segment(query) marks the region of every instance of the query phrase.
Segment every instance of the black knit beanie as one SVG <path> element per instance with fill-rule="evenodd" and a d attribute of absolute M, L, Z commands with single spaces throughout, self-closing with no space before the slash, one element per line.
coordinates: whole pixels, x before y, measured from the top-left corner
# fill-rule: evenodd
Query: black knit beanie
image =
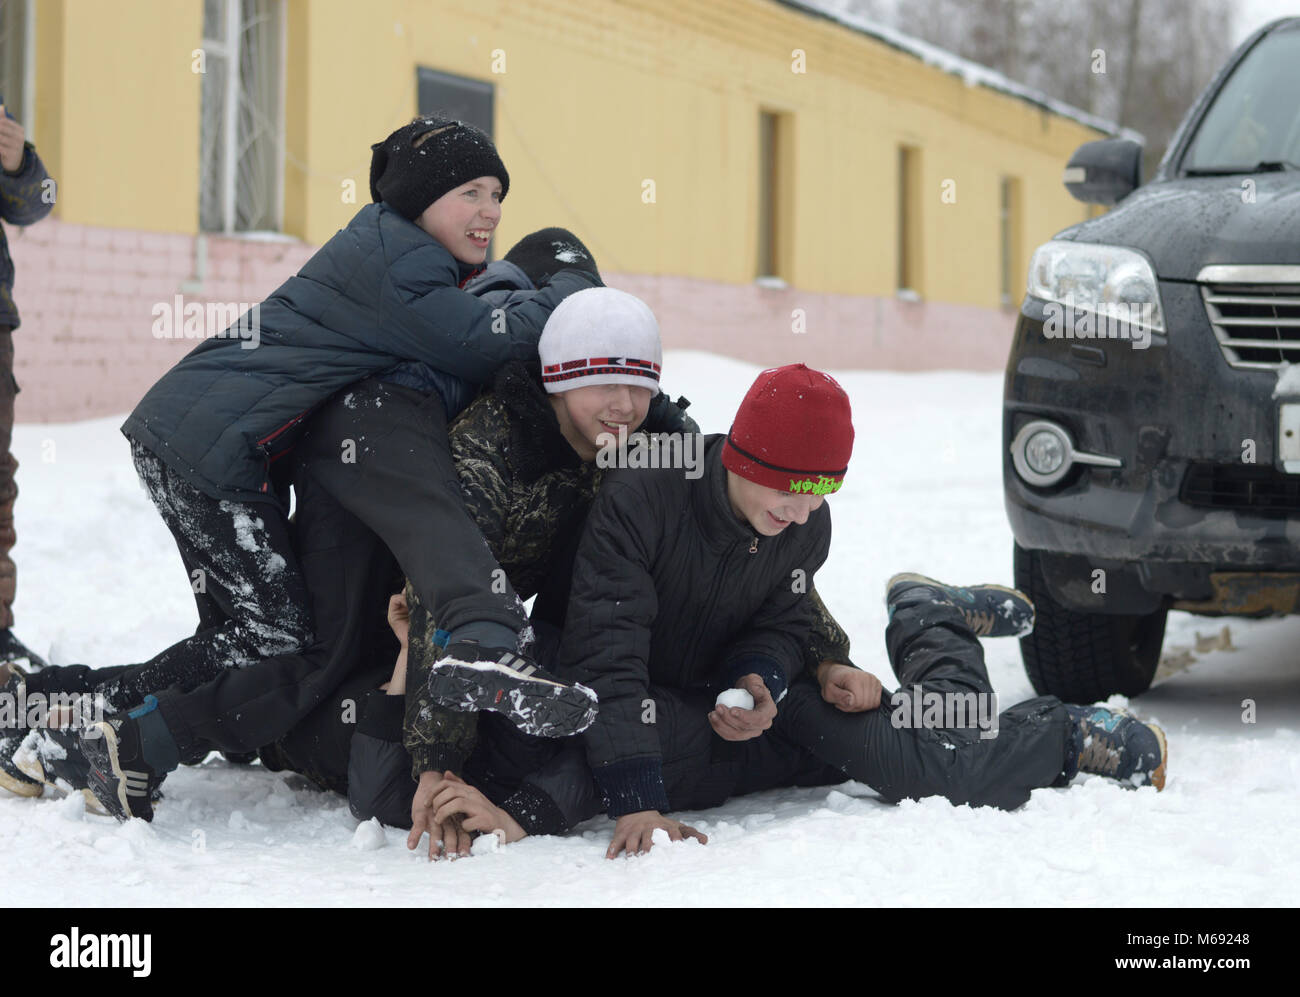
<path fill-rule="evenodd" d="M 480 130 L 465 122 L 435 115 L 417 118 L 395 131 L 382 142 L 373 145 L 370 181 L 372 200 L 384 202 L 413 222 L 429 205 L 448 192 L 479 177 L 494 176 L 502 183 L 501 200 L 509 190 L 509 176 L 490 138 Z"/>
<path fill-rule="evenodd" d="M 518 266 L 538 288 L 542 287 L 559 271 L 567 269 L 581 270 L 600 277 L 593 255 L 577 236 L 568 230 L 560 227 L 549 227 L 522 237 L 505 255 L 505 260 Z"/>

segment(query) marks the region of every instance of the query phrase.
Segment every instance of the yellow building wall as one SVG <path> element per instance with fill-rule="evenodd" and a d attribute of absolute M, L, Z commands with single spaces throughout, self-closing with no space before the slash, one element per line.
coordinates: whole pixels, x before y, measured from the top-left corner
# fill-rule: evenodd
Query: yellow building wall
<path fill-rule="evenodd" d="M 58 187 L 57 213 L 64 221 L 171 232 L 195 232 L 198 224 L 198 188 L 200 76 L 192 70 L 193 52 L 202 42 L 202 2 L 139 0 L 106 3 L 99 0 L 44 0 L 36 5 L 36 128 L 33 138 Z"/>
<path fill-rule="evenodd" d="M 313 243 L 323 243 L 368 200 L 369 146 L 416 113 L 416 66 L 423 65 L 495 84 L 497 145 L 512 176 L 496 249 L 545 224 L 569 226 L 588 242 L 605 270 L 684 275 L 740 284 L 753 281 L 757 248 L 759 110 L 792 115 L 792 223 L 787 229 L 790 284 L 813 291 L 892 295 L 897 278 L 897 148 L 902 142 L 921 148 L 923 287 L 927 300 L 996 307 L 1000 301 L 999 184 L 1003 174 L 1019 178 L 1024 224 L 1018 274 L 1036 245 L 1086 215 L 1060 183 L 1068 154 L 1099 133 L 1013 97 L 978 87 L 848 28 L 767 0 L 474 0 L 286 0 L 284 231 Z M 93 224 L 194 232 L 198 224 L 199 78 L 190 71 L 190 52 L 201 39 L 201 0 L 44 0 L 37 17 L 41 67 L 62 65 L 38 77 L 42 153 L 51 150 L 63 219 Z M 942 202 L 945 181 L 954 181 L 955 202 Z M 805 72 L 792 71 L 795 49 L 803 51 Z M 643 197 L 646 180 L 655 183 L 653 204 Z"/>

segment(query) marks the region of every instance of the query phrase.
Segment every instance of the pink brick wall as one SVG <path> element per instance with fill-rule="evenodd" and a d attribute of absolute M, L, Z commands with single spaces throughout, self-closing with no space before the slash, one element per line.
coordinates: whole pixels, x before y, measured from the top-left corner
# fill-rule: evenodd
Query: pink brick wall
<path fill-rule="evenodd" d="M 14 296 L 23 320 L 15 336 L 18 422 L 70 421 L 128 412 L 148 387 L 195 344 L 195 339 L 159 339 L 153 333 L 155 304 L 170 304 L 195 273 L 195 236 L 71 225 L 48 218 L 27 229 L 4 226 L 16 269 Z M 666 347 L 708 350 L 766 366 L 798 360 L 826 368 L 997 370 L 1004 366 L 1015 315 L 978 307 L 724 284 L 695 278 L 607 274 L 608 283 L 643 297 L 657 313 Z M 207 237 L 207 271 L 202 286 L 184 295 L 184 302 L 259 302 L 307 260 L 316 248 L 297 241 Z M 803 333 L 794 332 L 795 310 L 802 310 Z"/>
<path fill-rule="evenodd" d="M 14 297 L 23 323 L 15 334 L 15 374 L 22 389 L 15 407 L 18 422 L 70 421 L 128 412 L 156 379 L 195 345 L 196 339 L 159 339 L 153 334 L 155 304 L 170 304 L 195 272 L 195 236 L 63 224 L 48 218 L 26 229 L 4 226 L 16 271 Z M 184 295 L 184 302 L 258 302 L 309 259 L 315 248 L 294 240 L 270 241 L 207 237 L 207 275 L 200 289 Z"/>

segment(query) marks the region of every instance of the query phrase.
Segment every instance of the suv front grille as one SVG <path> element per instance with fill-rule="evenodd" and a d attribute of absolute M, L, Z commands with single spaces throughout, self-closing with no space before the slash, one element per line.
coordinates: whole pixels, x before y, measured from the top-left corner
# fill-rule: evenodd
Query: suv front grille
<path fill-rule="evenodd" d="M 1276 369 L 1284 362 L 1300 362 L 1300 267 L 1246 267 L 1213 266 L 1205 268 L 1200 276 L 1217 278 L 1200 284 L 1208 318 L 1227 362 L 1233 367 L 1252 369 Z M 1290 278 L 1290 283 L 1272 282 L 1268 277 Z M 1235 275 L 1244 279 L 1238 281 L 1231 280 Z"/>
<path fill-rule="evenodd" d="M 1283 515 L 1300 512 L 1300 475 L 1289 475 L 1267 466 L 1233 463 L 1192 462 L 1185 473 L 1180 496 L 1185 504 L 1197 507 Z"/>

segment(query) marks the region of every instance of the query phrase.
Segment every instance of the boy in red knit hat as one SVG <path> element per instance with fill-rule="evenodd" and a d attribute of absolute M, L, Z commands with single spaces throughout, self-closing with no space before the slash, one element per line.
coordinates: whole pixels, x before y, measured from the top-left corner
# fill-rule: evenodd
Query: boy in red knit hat
<path fill-rule="evenodd" d="M 735 795 L 781 786 L 833 784 L 854 777 L 893 801 L 939 795 L 957 803 L 1018 808 L 1035 788 L 1065 784 L 1079 771 L 1104 774 L 1129 784 L 1163 785 L 1166 750 L 1159 729 L 1107 709 L 1069 706 L 1050 696 L 1024 702 L 983 723 L 930 714 L 930 697 L 993 699 L 978 637 L 1023 635 L 1032 626 L 1033 606 L 1022 593 L 996 585 L 954 588 L 920 575 L 896 575 L 888 585 L 890 659 L 904 689 L 880 709 L 879 686 L 852 665 L 806 661 L 812 578 L 827 556 L 830 538 L 829 496 L 842 486 L 854 442 L 849 400 L 842 388 L 827 375 L 797 364 L 761 372 L 745 397 L 728 435 L 705 437 L 703 475 L 695 481 L 671 467 L 611 472 L 592 509 L 578 550 L 558 657 L 561 673 L 597 691 L 600 714 L 585 734 L 566 743 L 544 745 L 507 809 L 496 807 L 473 786 L 446 784 L 428 804 L 439 824 L 458 814 L 468 830 L 502 829 L 507 839 L 565 830 L 603 810 L 618 821 L 607 855 L 648 851 L 658 830 L 673 840 L 703 836 L 663 812 L 714 806 Z M 742 689 L 753 704 L 723 705 Z"/>

